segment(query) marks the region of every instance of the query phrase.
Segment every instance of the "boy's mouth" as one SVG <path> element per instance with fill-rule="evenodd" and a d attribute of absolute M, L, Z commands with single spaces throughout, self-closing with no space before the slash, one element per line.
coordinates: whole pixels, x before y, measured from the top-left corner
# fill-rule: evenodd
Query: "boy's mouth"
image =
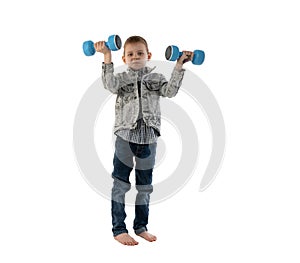
<path fill-rule="evenodd" d="M 141 68 L 145 66 L 146 62 L 147 61 L 143 60 L 137 59 L 139 60 L 134 60 L 129 63 L 129 66 L 135 69 L 137 69 Z"/>

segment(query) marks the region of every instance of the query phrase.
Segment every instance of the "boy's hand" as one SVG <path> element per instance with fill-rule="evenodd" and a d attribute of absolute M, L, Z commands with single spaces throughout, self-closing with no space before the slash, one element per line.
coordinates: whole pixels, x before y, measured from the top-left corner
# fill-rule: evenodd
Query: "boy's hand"
<path fill-rule="evenodd" d="M 183 64 L 187 62 L 192 60 L 193 58 L 193 52 L 189 51 L 182 51 L 182 56 L 177 60 L 176 67 L 178 69 L 182 69 Z"/>
<path fill-rule="evenodd" d="M 111 62 L 111 50 L 106 47 L 105 42 L 106 41 L 99 41 L 95 43 L 94 42 L 94 46 L 96 50 L 96 51 L 104 54 L 104 63 L 106 64 L 110 64 Z"/>
<path fill-rule="evenodd" d="M 106 41 L 99 41 L 95 43 L 94 42 L 94 46 L 97 52 L 103 53 L 104 55 L 110 52 L 112 52 L 106 47 L 105 42 Z"/>

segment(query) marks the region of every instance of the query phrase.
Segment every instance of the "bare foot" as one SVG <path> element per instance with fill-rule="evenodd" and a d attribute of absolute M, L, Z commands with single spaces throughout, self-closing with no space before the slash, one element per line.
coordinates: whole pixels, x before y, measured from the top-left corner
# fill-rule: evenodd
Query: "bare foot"
<path fill-rule="evenodd" d="M 139 236 L 145 239 L 150 242 L 156 241 L 157 240 L 156 236 L 155 236 L 151 234 L 146 231 L 143 232 L 139 234 L 136 234 Z"/>
<path fill-rule="evenodd" d="M 121 234 L 120 234 L 114 237 L 114 239 L 121 243 L 121 244 L 131 246 L 138 245 L 138 242 L 131 237 L 128 233 L 123 233 Z"/>

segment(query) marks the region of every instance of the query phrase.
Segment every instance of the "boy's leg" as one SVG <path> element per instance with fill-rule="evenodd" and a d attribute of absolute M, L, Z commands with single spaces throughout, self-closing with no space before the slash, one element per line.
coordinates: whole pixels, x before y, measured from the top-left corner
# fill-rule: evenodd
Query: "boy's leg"
<path fill-rule="evenodd" d="M 128 233 L 125 223 L 126 214 L 125 211 L 125 194 L 129 191 L 131 186 L 129 179 L 130 173 L 133 168 L 133 156 L 127 142 L 118 137 L 117 136 L 115 147 L 115 153 L 113 162 L 114 168 L 112 175 L 113 179 L 114 179 L 113 183 L 111 199 L 111 203 L 112 223 L 113 227 L 112 230 L 115 237 L 123 233 Z"/>
<path fill-rule="evenodd" d="M 150 241 L 156 240 L 156 237 L 152 235 L 147 232 L 147 228 L 149 213 L 149 209 L 150 195 L 153 191 L 152 180 L 152 174 L 155 162 L 156 149 L 157 143 L 147 145 L 140 145 L 139 149 L 136 153 L 136 168 L 135 172 L 136 176 L 136 188 L 138 192 L 136 198 L 135 210 L 134 229 L 136 234 L 141 236 Z"/>
<path fill-rule="evenodd" d="M 135 206 L 135 210 L 134 229 L 136 234 L 139 234 L 145 231 L 147 231 L 147 227 L 149 214 L 149 210 L 150 194 L 151 194 L 153 190 L 152 181 L 152 170 L 154 169 L 142 170 L 137 170 L 136 168 L 135 172 L 136 176 L 136 188 L 138 192 L 136 198 Z"/>

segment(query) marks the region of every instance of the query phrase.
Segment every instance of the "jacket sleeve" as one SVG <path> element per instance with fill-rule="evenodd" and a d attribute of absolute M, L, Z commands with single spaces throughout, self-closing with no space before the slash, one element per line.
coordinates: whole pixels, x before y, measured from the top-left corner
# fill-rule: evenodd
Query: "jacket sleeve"
<path fill-rule="evenodd" d="M 173 97 L 176 95 L 182 83 L 182 81 L 184 74 L 184 69 L 179 70 L 175 68 L 173 70 L 169 81 L 168 82 L 164 76 L 162 76 L 162 81 L 161 79 L 162 86 L 160 90 L 161 96 L 166 97 L 172 98 Z"/>
<path fill-rule="evenodd" d="M 113 63 L 109 64 L 102 63 L 102 80 L 104 87 L 104 88 L 108 90 L 114 94 L 117 94 L 120 86 L 120 77 L 118 74 L 114 75 L 114 67 Z"/>

